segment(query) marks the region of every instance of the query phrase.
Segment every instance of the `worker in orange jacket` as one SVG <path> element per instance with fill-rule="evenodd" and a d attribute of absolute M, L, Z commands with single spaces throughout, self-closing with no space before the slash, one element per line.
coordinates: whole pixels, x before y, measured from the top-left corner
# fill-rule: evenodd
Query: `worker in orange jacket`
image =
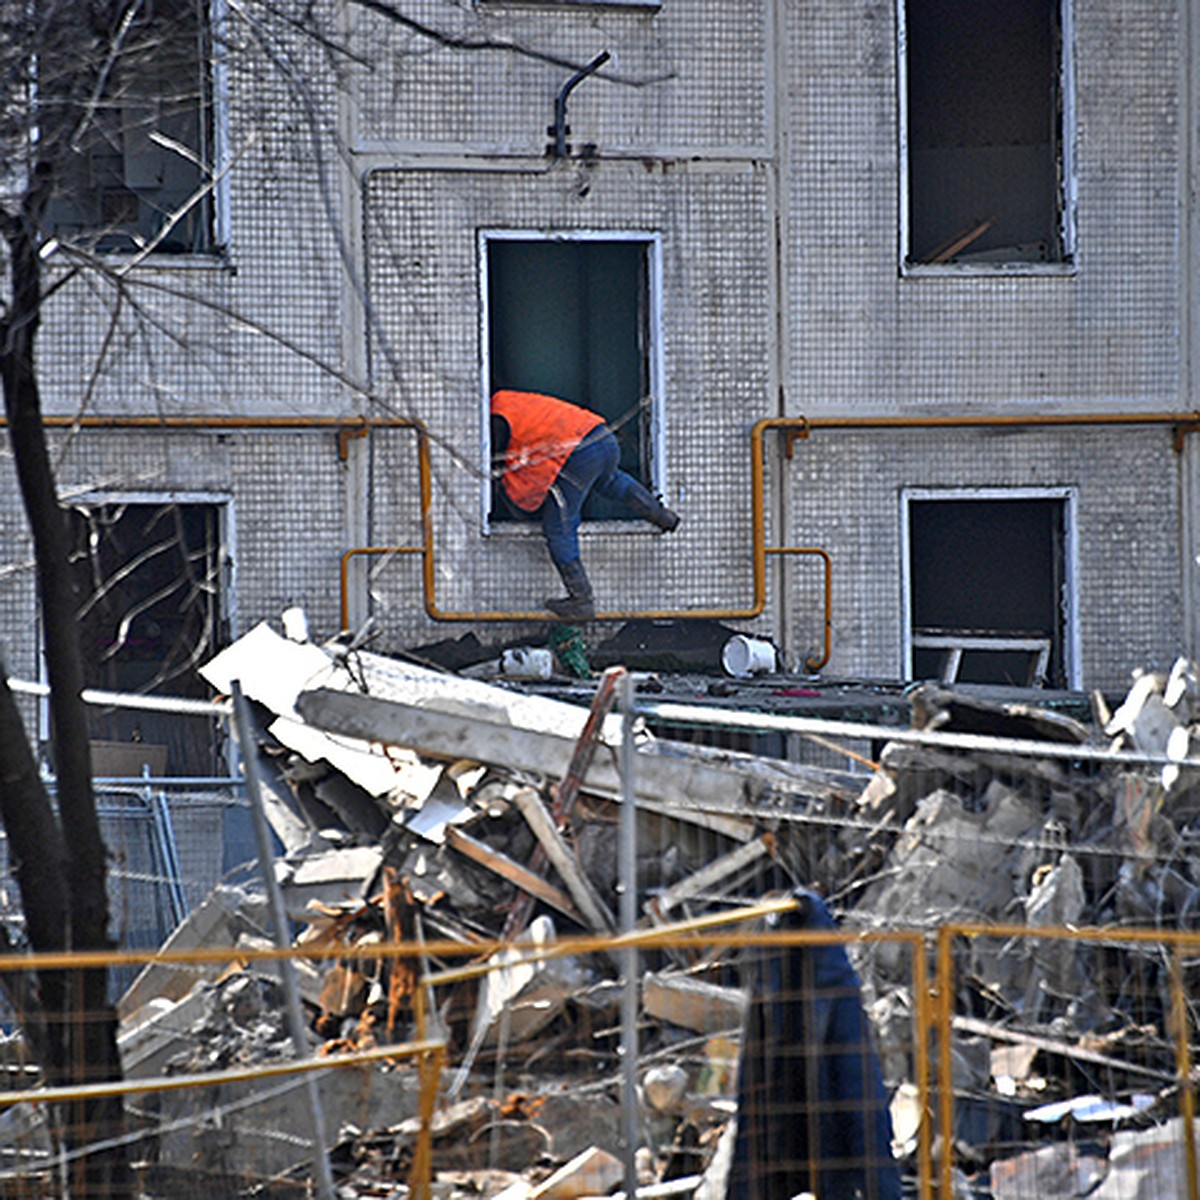
<path fill-rule="evenodd" d="M 592 491 L 625 504 L 635 515 L 664 530 L 673 531 L 681 519 L 632 476 L 619 469 L 619 443 L 600 415 L 552 396 L 504 389 L 496 392 L 491 399 L 492 452 L 506 497 L 522 512 L 540 515 L 547 549 L 568 593 L 565 597 L 546 599 L 546 607 L 560 618 L 587 621 L 595 614 L 593 589 L 582 564 L 578 536 L 584 501 Z"/>

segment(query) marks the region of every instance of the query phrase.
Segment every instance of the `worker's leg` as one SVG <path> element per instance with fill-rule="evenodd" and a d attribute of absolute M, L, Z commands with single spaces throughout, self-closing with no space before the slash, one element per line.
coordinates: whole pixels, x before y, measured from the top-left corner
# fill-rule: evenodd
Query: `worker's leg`
<path fill-rule="evenodd" d="M 619 459 L 619 449 L 614 438 L 601 426 L 579 444 L 566 461 L 549 493 L 542 509 L 543 532 L 552 560 L 558 565 L 580 559 L 580 550 L 578 536 L 584 501 L 598 480 L 612 474 Z"/>
<path fill-rule="evenodd" d="M 544 603 L 546 608 L 561 618 L 572 621 L 589 621 L 595 616 L 594 593 L 581 560 L 577 558 L 568 562 L 555 564 L 566 591 L 566 596 L 547 598 Z"/>
<path fill-rule="evenodd" d="M 601 427 L 594 435 L 589 434 L 569 457 L 550 492 L 542 510 L 543 531 L 550 555 L 567 591 L 566 597 L 546 599 L 546 607 L 561 617 L 572 620 L 590 620 L 594 615 L 593 591 L 581 560 L 578 534 L 584 501 L 597 479 L 613 471 L 619 452 L 615 442 Z"/>
<path fill-rule="evenodd" d="M 680 517 L 666 506 L 637 479 L 620 469 L 614 464 L 612 472 L 598 479 L 594 485 L 597 493 L 622 503 L 632 510 L 636 516 L 667 531 L 673 531 L 680 524 Z"/>

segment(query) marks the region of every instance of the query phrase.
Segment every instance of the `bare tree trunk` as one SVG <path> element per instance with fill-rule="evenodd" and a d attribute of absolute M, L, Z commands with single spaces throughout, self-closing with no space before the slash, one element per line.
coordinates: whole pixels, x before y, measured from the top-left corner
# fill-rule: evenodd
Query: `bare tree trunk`
<path fill-rule="evenodd" d="M 0 669 L 0 816 L 8 839 L 10 859 L 21 894 L 28 940 L 35 952 L 55 952 L 65 949 L 67 890 L 66 856 L 59 828 L 26 739 L 24 725 L 4 674 Z M 32 1051 L 44 1065 L 49 1078 L 56 1080 L 63 1078 L 65 1040 L 61 1023 L 55 1019 L 64 1009 L 64 979 L 61 972 L 47 972 L 26 998 L 43 1011 L 36 1012 L 26 1003 L 16 1009 L 26 1015 L 23 1022 Z"/>
<path fill-rule="evenodd" d="M 65 854 L 65 914 L 26 878 L 22 880 L 22 901 L 32 928 L 37 925 L 40 936 L 71 949 L 109 949 L 105 852 L 92 790 L 88 725 L 83 699 L 83 668 L 77 632 L 78 605 L 68 560 L 67 526 L 58 498 L 44 435 L 34 354 L 41 304 L 41 280 L 36 231 L 52 184 L 49 168 L 38 164 L 20 216 L 6 231 L 12 276 L 11 305 L 0 328 L 3 339 L 0 372 L 15 464 L 35 549 L 52 722 L 52 742 L 58 786 L 59 830 L 51 845 Z M 65 1031 L 48 1067 L 62 1074 L 56 1083 L 120 1079 L 115 1012 L 107 997 L 107 971 L 89 967 L 41 992 L 45 1001 L 58 996 L 46 1028 Z M 123 1145 L 71 1160 L 71 1197 L 132 1197 L 132 1181 Z M 64 1115 L 67 1144 L 73 1151 L 120 1136 L 125 1126 L 120 1097 L 72 1101 Z M 34 829 L 44 833 L 48 803 L 25 787 L 0 812 L 14 844 Z M 0 773 L 27 781 L 29 750 L 21 736 L 24 755 L 5 738 L 0 744 Z"/>

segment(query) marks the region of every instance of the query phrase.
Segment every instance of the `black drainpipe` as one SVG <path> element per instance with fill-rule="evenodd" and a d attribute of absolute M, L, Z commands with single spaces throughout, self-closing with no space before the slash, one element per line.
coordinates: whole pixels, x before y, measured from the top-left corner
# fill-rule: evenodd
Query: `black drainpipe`
<path fill-rule="evenodd" d="M 569 130 L 566 124 L 566 109 L 568 96 L 576 86 L 610 59 L 610 52 L 604 51 L 569 79 L 559 91 L 555 104 L 555 123 L 546 131 L 554 136 L 554 144 L 549 150 L 555 159 L 567 157 L 570 151 L 565 140 Z"/>

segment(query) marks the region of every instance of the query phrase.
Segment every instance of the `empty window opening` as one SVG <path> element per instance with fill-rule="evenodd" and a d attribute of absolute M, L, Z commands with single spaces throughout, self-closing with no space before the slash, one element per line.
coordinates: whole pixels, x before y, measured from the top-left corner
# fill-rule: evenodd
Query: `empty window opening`
<path fill-rule="evenodd" d="M 960 263 L 966 264 L 1063 263 L 1070 259 L 1066 196 L 1069 172 L 1064 114 L 1068 106 L 1063 0 L 900 0 L 902 10 L 907 243 L 903 251 L 906 265 Z"/>
<path fill-rule="evenodd" d="M 964 683 L 1064 687 L 1073 686 L 1067 614 L 1071 611 L 1069 577 L 1069 502 L 1062 496 L 963 499 L 909 496 L 906 508 L 908 553 L 910 678 Z"/>
<path fill-rule="evenodd" d="M 661 490 L 661 451 L 656 435 L 658 424 L 654 396 L 660 393 L 653 302 L 657 269 L 656 242 L 646 236 L 549 238 L 537 236 L 485 235 L 483 256 L 486 344 L 486 385 L 488 395 L 503 388 L 552 394 L 601 414 L 616 435 L 621 449 L 620 468 L 655 490 Z M 584 506 L 585 521 L 628 519 L 628 512 L 611 501 L 592 495 Z M 495 486 L 487 499 L 490 521 L 518 519 Z"/>
<path fill-rule="evenodd" d="M 214 249 L 212 191 L 207 189 L 213 165 L 209 19 L 206 0 L 142 0 L 127 23 L 112 31 L 113 58 L 93 105 L 57 168 L 56 188 L 45 215 L 47 235 L 99 251 L 133 252 L 149 246 L 159 253 L 198 253 Z M 40 67 L 43 91 L 53 100 L 53 63 L 47 60 Z"/>
<path fill-rule="evenodd" d="M 207 699 L 211 692 L 195 671 L 227 641 L 222 615 L 221 505 L 205 503 L 113 503 L 77 507 L 71 511 L 72 567 L 79 600 L 79 629 L 84 662 L 85 686 L 99 690 Z M 222 773 L 217 723 L 210 718 L 88 705 L 96 776 L 141 774 L 140 763 L 149 764 L 152 774 L 209 775 Z"/>

